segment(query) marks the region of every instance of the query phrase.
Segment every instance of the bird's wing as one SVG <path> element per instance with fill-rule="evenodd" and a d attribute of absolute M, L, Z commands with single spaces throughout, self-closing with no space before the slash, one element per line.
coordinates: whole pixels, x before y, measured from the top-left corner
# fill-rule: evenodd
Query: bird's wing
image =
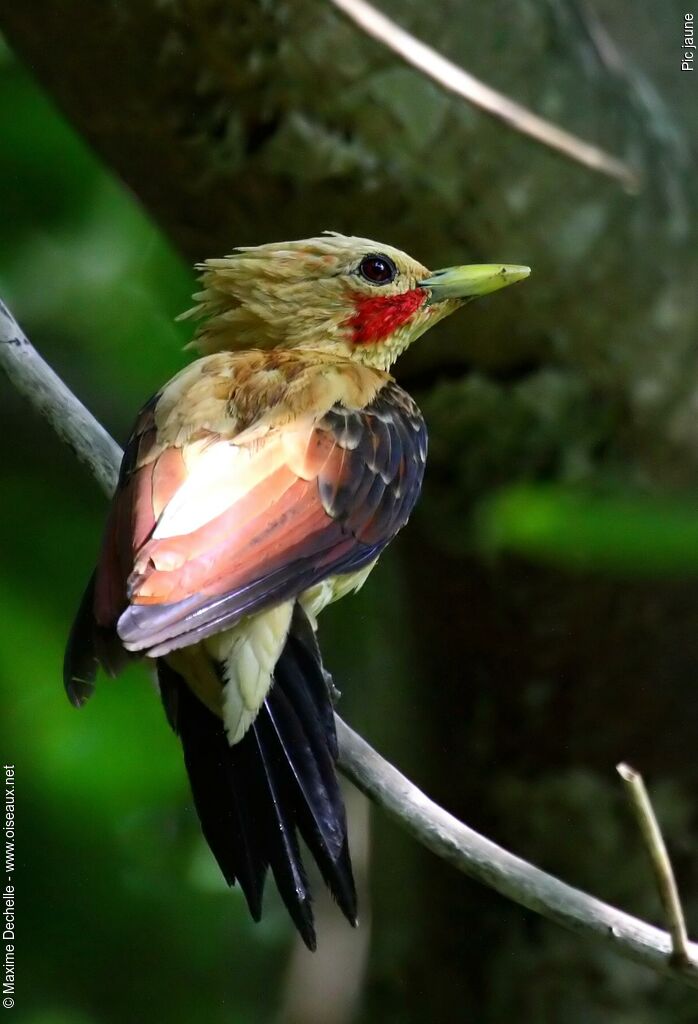
<path fill-rule="evenodd" d="M 294 597 L 326 577 L 352 572 L 372 561 L 407 520 L 420 491 L 426 454 L 426 431 L 422 417 L 411 398 L 388 378 L 365 408 L 351 409 L 339 402 L 320 415 L 307 413 L 259 434 L 247 430 L 230 439 L 201 429 L 182 446 L 161 446 L 155 426 L 157 405 L 144 408 L 129 446 L 97 577 L 95 610 L 98 623 L 117 623 L 117 632 L 127 649 L 161 655 L 229 627 L 245 615 Z"/>

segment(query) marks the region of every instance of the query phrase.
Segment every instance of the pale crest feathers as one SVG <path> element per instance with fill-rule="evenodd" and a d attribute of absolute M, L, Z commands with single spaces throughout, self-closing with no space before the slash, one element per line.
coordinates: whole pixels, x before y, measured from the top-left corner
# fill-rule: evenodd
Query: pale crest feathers
<path fill-rule="evenodd" d="M 380 290 L 383 295 L 397 294 L 414 287 L 430 273 L 426 268 L 396 248 L 367 239 L 330 232 L 316 238 L 238 248 L 233 255 L 200 263 L 202 290 L 193 296 L 198 303 L 181 317 L 203 319 L 191 344 L 204 354 L 226 349 L 288 347 L 301 344 L 312 349 L 316 343 L 325 349 L 334 337 L 341 346 L 347 339 L 346 321 L 351 312 L 348 290 L 368 295 L 375 294 L 375 289 L 359 277 L 356 270 L 362 258 L 369 254 L 385 254 L 394 261 L 400 272 L 399 281 Z"/>

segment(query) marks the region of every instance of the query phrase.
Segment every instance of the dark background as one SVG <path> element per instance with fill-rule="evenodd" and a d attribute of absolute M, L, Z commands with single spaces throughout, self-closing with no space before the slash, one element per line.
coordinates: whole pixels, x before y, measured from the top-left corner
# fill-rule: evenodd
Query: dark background
<path fill-rule="evenodd" d="M 531 264 L 530 281 L 471 307 L 424 338 L 395 371 L 423 406 L 431 429 L 430 463 L 420 509 L 361 593 L 322 616 L 325 656 L 343 692 L 342 714 L 376 746 L 448 810 L 540 866 L 651 921 L 663 920 L 643 851 L 613 766 L 627 758 L 645 773 L 672 852 L 690 924 L 698 928 L 696 805 L 698 714 L 698 348 L 696 344 L 696 73 L 680 72 L 684 8 L 642 0 L 475 2 L 392 0 L 380 8 L 491 85 L 639 167 L 645 183 L 638 196 L 522 138 L 444 93 L 365 37 L 321 0 L 17 3 L 0 2 L 0 291 L 44 356 L 121 442 L 140 403 L 183 364 L 187 328 L 173 323 L 193 289 L 192 262 L 242 244 L 309 235 L 330 228 L 399 244 L 430 266 L 498 260 Z M 98 544 L 106 505 L 91 478 L 8 386 L 1 386 L 0 758 L 16 765 L 18 861 L 17 1020 L 38 1024 L 137 1022 L 396 1022 L 690 1024 L 698 1019 L 697 994 L 561 930 L 458 875 L 351 794 L 355 855 L 364 879 L 362 927 L 354 934 L 320 901 L 320 954 L 299 951 L 271 886 L 261 926 L 249 922 L 239 893 L 227 891 L 197 830 L 178 749 L 143 671 L 104 684 L 81 715 L 68 706 L 59 683 L 63 643 Z"/>

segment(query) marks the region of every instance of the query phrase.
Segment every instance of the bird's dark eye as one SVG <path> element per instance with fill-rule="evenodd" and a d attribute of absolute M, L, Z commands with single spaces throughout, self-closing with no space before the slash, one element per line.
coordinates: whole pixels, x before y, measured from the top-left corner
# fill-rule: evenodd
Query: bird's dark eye
<path fill-rule="evenodd" d="M 397 268 L 391 259 L 383 255 L 374 255 L 364 257 L 359 266 L 359 272 L 363 278 L 372 284 L 382 285 L 390 283 L 394 280 L 397 274 Z"/>

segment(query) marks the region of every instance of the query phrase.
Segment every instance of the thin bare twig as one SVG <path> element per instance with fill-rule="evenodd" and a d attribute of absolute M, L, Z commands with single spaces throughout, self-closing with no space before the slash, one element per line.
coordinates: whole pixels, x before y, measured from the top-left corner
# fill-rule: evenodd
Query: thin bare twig
<path fill-rule="evenodd" d="M 682 906 L 672 866 L 658 821 L 654 812 L 642 775 L 626 763 L 617 764 L 617 770 L 625 784 L 629 799 L 649 855 L 672 940 L 672 955 L 675 962 L 680 966 L 691 962 L 688 935 Z"/>
<path fill-rule="evenodd" d="M 397 54 L 414 67 L 445 88 L 519 132 L 557 151 L 573 161 L 619 181 L 629 191 L 635 193 L 640 189 L 639 175 L 630 165 L 541 117 L 481 81 L 409 33 L 364 0 L 329 0 L 366 33 Z"/>
<path fill-rule="evenodd" d="M 337 718 L 341 771 L 420 843 L 460 870 L 517 903 L 572 930 L 602 940 L 621 955 L 698 988 L 698 944 L 686 942 L 682 963 L 675 960 L 671 935 L 570 886 L 487 840 L 438 806 L 342 721 Z M 120 450 L 35 351 L 4 305 L 0 309 L 0 362 L 18 389 L 38 409 L 92 471 L 107 494 L 112 492 L 120 458 Z"/>

